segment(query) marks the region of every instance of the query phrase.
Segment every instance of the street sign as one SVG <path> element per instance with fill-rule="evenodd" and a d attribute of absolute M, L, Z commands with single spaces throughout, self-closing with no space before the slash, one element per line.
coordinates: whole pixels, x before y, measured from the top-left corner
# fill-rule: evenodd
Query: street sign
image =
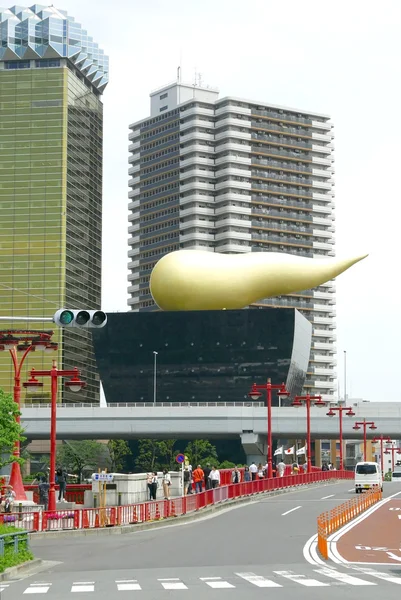
<path fill-rule="evenodd" d="M 184 463 L 185 459 L 185 456 L 182 454 L 178 454 L 176 457 L 176 462 L 180 464 Z"/>
<path fill-rule="evenodd" d="M 113 474 L 107 473 L 95 473 L 92 475 L 92 479 L 95 481 L 109 481 L 107 482 L 113 481 Z"/>

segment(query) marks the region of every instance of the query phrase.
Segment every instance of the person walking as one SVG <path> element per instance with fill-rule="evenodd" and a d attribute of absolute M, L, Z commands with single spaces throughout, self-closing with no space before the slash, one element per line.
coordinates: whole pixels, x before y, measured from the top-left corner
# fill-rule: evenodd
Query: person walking
<path fill-rule="evenodd" d="M 213 489 L 219 486 L 220 484 L 220 473 L 216 468 L 214 465 L 210 473 L 210 477 L 212 488 Z"/>
<path fill-rule="evenodd" d="M 261 479 L 263 478 L 265 474 L 264 469 L 262 463 L 259 463 L 257 470 L 258 478 Z"/>
<path fill-rule="evenodd" d="M 149 472 L 148 474 L 147 472 L 147 485 L 149 496 L 149 500 L 152 500 L 152 483 L 153 473 Z"/>
<path fill-rule="evenodd" d="M 203 471 L 204 471 L 204 479 L 205 489 L 207 490 L 211 488 L 211 484 L 209 476 L 211 471 L 210 464 L 208 463 L 206 467 Z"/>
<path fill-rule="evenodd" d="M 258 467 L 257 467 L 255 462 L 252 462 L 252 463 L 249 468 L 250 474 L 251 472 L 251 478 L 253 482 L 256 478 L 256 475 L 258 471 Z"/>
<path fill-rule="evenodd" d="M 195 493 L 202 492 L 202 486 L 204 479 L 204 472 L 199 464 L 196 469 L 193 472 L 193 478 L 195 485 Z"/>
<path fill-rule="evenodd" d="M 284 476 L 286 466 L 282 459 L 278 464 L 277 467 L 278 476 L 280 477 L 280 478 Z"/>
<path fill-rule="evenodd" d="M 152 474 L 151 483 L 151 490 L 150 488 L 151 496 L 151 500 L 156 500 L 157 495 L 158 483 L 158 479 L 157 472 L 153 472 Z"/>
<path fill-rule="evenodd" d="M 184 495 L 185 497 L 188 493 L 189 488 L 191 480 L 191 473 L 189 470 L 188 466 L 186 466 L 184 472 Z"/>
<path fill-rule="evenodd" d="M 171 477 L 167 469 L 163 469 L 163 476 L 162 480 L 163 486 L 164 499 L 169 499 L 170 495 Z"/>
<path fill-rule="evenodd" d="M 246 482 L 250 482 L 251 480 L 251 474 L 248 466 L 245 466 L 244 469 L 244 481 Z"/>
<path fill-rule="evenodd" d="M 56 472 L 57 478 L 57 484 L 59 485 L 59 489 L 58 502 L 65 502 L 64 498 L 66 490 L 67 478 L 67 473 L 63 467 L 58 467 Z"/>
<path fill-rule="evenodd" d="M 46 477 L 42 477 L 39 482 L 38 486 L 39 498 L 39 504 L 43 506 L 45 511 L 49 510 L 48 509 L 49 491 L 49 484 L 47 481 Z"/>
<path fill-rule="evenodd" d="M 236 465 L 233 471 L 232 470 L 232 475 L 231 479 L 234 484 L 240 483 L 241 479 L 241 473 Z"/>

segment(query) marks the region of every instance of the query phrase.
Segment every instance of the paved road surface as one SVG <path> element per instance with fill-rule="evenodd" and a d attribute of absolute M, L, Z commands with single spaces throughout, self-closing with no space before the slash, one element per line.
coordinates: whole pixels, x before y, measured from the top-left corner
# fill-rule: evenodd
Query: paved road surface
<path fill-rule="evenodd" d="M 398 600 L 401 590 L 401 569 L 396 573 L 368 574 L 330 563 L 326 566 L 308 564 L 303 557 L 303 548 L 306 542 L 316 531 L 316 517 L 323 510 L 329 509 L 352 497 L 352 481 L 301 489 L 271 498 L 261 497 L 256 501 L 198 521 L 124 535 L 42 540 L 37 540 L 33 545 L 36 556 L 59 563 L 47 571 L 10 583 L 3 591 L 2 600 L 16 600 L 32 593 L 51 599 L 65 600 L 73 594 L 78 598 L 96 597 L 105 600 L 114 596 L 147 600 L 176 599 L 183 596 L 196 600 L 244 600 L 263 600 L 268 592 L 270 600 L 298 598 L 302 600 L 321 599 L 324 587 L 325 600 L 334 600 L 339 593 L 347 598 L 358 600 L 362 595 L 369 600 L 375 600 L 378 593 L 385 594 L 387 600 Z"/>

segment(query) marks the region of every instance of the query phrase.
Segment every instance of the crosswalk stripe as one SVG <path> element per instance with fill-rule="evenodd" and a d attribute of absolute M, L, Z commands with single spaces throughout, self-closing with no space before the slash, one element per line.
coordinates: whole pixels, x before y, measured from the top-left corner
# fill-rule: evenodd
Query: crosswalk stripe
<path fill-rule="evenodd" d="M 203 581 L 210 587 L 214 589 L 220 589 L 235 588 L 235 586 L 226 581 L 222 580 L 221 577 L 211 577 L 209 578 L 199 578 Z"/>
<path fill-rule="evenodd" d="M 72 593 L 85 592 L 94 592 L 94 582 L 74 582 L 72 586 L 71 591 Z"/>
<path fill-rule="evenodd" d="M 258 587 L 264 588 L 271 587 L 283 587 L 276 582 L 257 575 L 251 572 L 249 573 L 236 573 L 236 575 L 247 581 L 252 584 Z"/>
<path fill-rule="evenodd" d="M 143 588 L 138 584 L 137 580 L 119 580 L 117 581 L 116 582 L 118 591 L 139 591 Z"/>
<path fill-rule="evenodd" d="M 298 575 L 291 571 L 275 571 L 273 572 L 283 577 L 305 586 L 310 587 L 325 587 L 329 586 L 329 584 L 319 581 L 315 579 L 310 579 L 303 575 Z"/>
<path fill-rule="evenodd" d="M 343 583 L 356 586 L 372 586 L 378 585 L 374 582 L 367 581 L 333 569 L 327 568 L 322 568 L 320 569 L 315 569 L 316 572 L 320 574 L 337 580 Z"/>
<path fill-rule="evenodd" d="M 51 586 L 51 583 L 33 583 L 22 593 L 27 594 L 44 594 L 48 592 Z"/>
<path fill-rule="evenodd" d="M 392 583 L 396 584 L 401 585 L 401 578 L 392 576 L 387 573 L 383 572 L 380 572 L 370 568 L 360 567 L 353 567 L 353 569 L 366 575 L 372 576 L 386 581 Z"/>
<path fill-rule="evenodd" d="M 182 582 L 177 578 L 170 578 L 166 579 L 158 579 L 165 590 L 175 590 L 188 589 L 188 587 Z"/>

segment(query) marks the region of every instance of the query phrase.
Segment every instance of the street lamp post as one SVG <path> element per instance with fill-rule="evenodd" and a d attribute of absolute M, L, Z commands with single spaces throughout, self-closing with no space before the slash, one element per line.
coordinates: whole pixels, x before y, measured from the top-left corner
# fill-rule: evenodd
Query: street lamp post
<path fill-rule="evenodd" d="M 381 468 L 382 476 L 384 473 L 384 461 L 383 452 L 384 452 L 383 448 L 383 444 L 384 442 L 389 443 L 391 443 L 391 438 L 390 440 L 389 436 L 385 436 L 381 435 L 380 437 L 377 436 L 373 438 L 372 442 L 375 443 L 380 442 L 380 450 L 381 464 Z"/>
<path fill-rule="evenodd" d="M 340 462 L 339 467 L 342 471 L 344 467 L 343 462 L 343 412 L 347 410 L 346 415 L 350 417 L 356 416 L 354 412 L 353 412 L 351 407 L 339 406 L 332 407 L 331 406 L 327 416 L 331 417 L 335 416 L 335 412 L 338 412 L 339 416 L 339 430 L 340 452 Z"/>
<path fill-rule="evenodd" d="M 272 428 L 271 424 L 272 418 L 271 410 L 272 400 L 272 390 L 277 390 L 279 397 L 289 397 L 290 393 L 288 392 L 284 383 L 280 385 L 271 383 L 271 379 L 269 377 L 266 384 L 253 384 L 251 390 L 248 395 L 253 400 L 257 400 L 260 398 L 261 394 L 260 390 L 266 390 L 267 406 L 267 455 L 268 477 L 269 478 L 273 477 L 273 469 L 272 460 L 273 456 L 272 451 Z"/>
<path fill-rule="evenodd" d="M 377 428 L 374 422 L 372 421 L 368 421 L 364 420 L 364 421 L 357 422 L 356 421 L 354 426 L 353 427 L 354 430 L 359 430 L 362 425 L 364 432 L 363 438 L 364 442 L 364 460 L 366 463 L 367 449 L 367 429 L 368 425 L 371 430 L 376 430 Z"/>
<path fill-rule="evenodd" d="M 401 452 L 401 448 L 392 446 L 390 447 L 386 447 L 384 454 L 389 455 L 391 452 L 392 457 L 391 461 L 392 465 L 392 472 L 394 472 L 394 455 L 395 453 L 400 454 Z"/>
<path fill-rule="evenodd" d="M 310 473 L 311 471 L 311 448 L 310 413 L 310 407 L 312 401 L 317 401 L 313 404 L 320 407 L 325 406 L 325 403 L 320 395 L 312 396 L 308 394 L 304 396 L 295 396 L 294 401 L 291 405 L 298 407 L 302 406 L 302 402 L 305 402 L 306 406 L 307 414 L 307 472 Z"/>
<path fill-rule="evenodd" d="M 24 383 L 23 386 L 30 391 L 35 391 L 43 387 L 43 383 L 38 381 L 36 377 L 51 377 L 51 420 L 50 443 L 50 482 L 48 509 L 50 511 L 55 511 L 56 507 L 55 492 L 56 449 L 56 417 L 57 403 L 58 377 L 70 377 L 71 379 L 65 382 L 65 386 L 72 392 L 78 392 L 87 385 L 79 377 L 80 373 L 78 369 L 68 370 L 58 370 L 56 361 L 54 361 L 51 370 L 38 370 L 32 369 L 30 373 L 31 376 L 28 382 Z"/>
<path fill-rule="evenodd" d="M 153 351 L 154 359 L 154 367 L 153 386 L 153 405 L 156 406 L 157 386 L 157 359 L 158 353 L 157 351 Z"/>
<path fill-rule="evenodd" d="M 0 351 L 9 351 L 13 366 L 14 376 L 13 399 L 20 410 L 21 392 L 21 371 L 27 357 L 30 353 L 37 350 L 52 351 L 57 350 L 58 345 L 50 341 L 54 331 L 18 330 L 7 330 L 5 331 L 0 331 Z M 22 479 L 21 471 L 19 462 L 13 462 L 11 466 L 10 480 L 10 484 L 15 492 L 17 501 L 27 501 Z M 14 448 L 13 455 L 18 458 L 20 457 L 20 442 L 16 441 Z M 21 423 L 19 414 L 16 418 L 17 423 Z M 19 360 L 18 352 L 22 353 Z"/>

